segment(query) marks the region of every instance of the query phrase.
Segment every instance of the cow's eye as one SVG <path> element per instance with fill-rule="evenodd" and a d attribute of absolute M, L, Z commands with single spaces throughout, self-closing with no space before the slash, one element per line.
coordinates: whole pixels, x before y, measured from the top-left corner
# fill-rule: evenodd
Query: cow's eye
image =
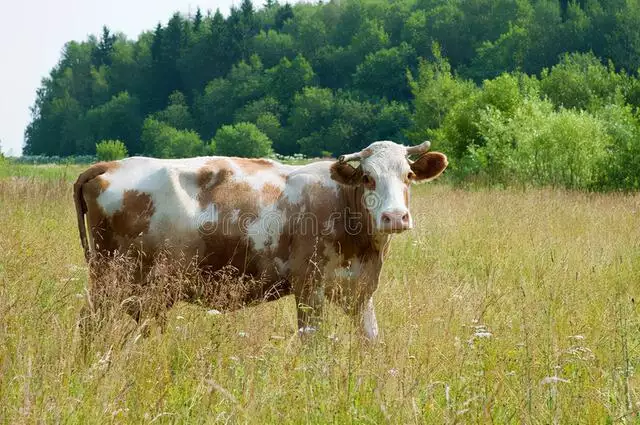
<path fill-rule="evenodd" d="M 371 189 L 371 190 L 375 189 L 375 180 L 371 177 L 370 176 L 365 174 L 362 178 L 363 185 L 369 189 Z"/>
<path fill-rule="evenodd" d="M 414 180 L 416 176 L 415 175 L 413 172 L 409 172 L 407 175 L 406 181 L 410 181 Z"/>

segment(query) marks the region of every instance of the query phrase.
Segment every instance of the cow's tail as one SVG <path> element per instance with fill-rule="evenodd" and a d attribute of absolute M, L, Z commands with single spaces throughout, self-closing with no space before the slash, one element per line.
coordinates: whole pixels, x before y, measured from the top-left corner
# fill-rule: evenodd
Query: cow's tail
<path fill-rule="evenodd" d="M 83 185 L 98 176 L 108 171 L 109 167 L 107 163 L 102 162 L 92 166 L 81 174 L 76 181 L 74 185 L 74 200 L 76 211 L 78 228 L 81 242 L 85 257 L 88 262 L 90 258 L 90 249 L 87 237 L 87 227 L 85 223 L 85 215 L 87 212 L 87 206 L 83 194 Z"/>

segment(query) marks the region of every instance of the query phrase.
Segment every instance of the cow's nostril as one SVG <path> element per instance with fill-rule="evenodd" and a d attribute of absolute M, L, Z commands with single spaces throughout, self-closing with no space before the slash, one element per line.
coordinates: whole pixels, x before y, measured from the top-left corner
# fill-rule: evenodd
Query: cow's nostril
<path fill-rule="evenodd" d="M 409 221 L 409 215 L 410 214 L 406 213 L 402 216 L 402 220 L 405 224 L 406 223 Z"/>
<path fill-rule="evenodd" d="M 388 214 L 384 214 L 382 217 L 383 222 L 388 223 L 392 220 L 391 219 L 389 215 Z"/>

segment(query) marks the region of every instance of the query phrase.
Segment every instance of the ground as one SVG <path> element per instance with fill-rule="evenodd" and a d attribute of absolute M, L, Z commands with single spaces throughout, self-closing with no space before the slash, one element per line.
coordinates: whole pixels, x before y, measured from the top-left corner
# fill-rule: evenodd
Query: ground
<path fill-rule="evenodd" d="M 295 307 L 291 298 L 223 315 L 192 305 L 180 304 L 169 313 L 166 333 L 154 328 L 145 339 L 125 314 L 115 315 L 98 333 L 86 360 L 81 359 L 76 321 L 84 301 L 87 274 L 77 232 L 70 180 L 76 177 L 80 167 L 18 168 L 0 164 L 0 417 L 2 423 L 368 423 L 570 423 L 637 422 L 640 384 L 636 371 L 640 357 L 640 327 L 637 304 L 640 300 L 640 195 L 590 194 L 550 189 L 508 190 L 485 189 L 465 191 L 434 183 L 415 186 L 411 207 L 417 228 L 394 238 L 375 301 L 382 337 L 378 344 L 365 343 L 339 311 L 328 310 L 325 327 L 313 341 L 303 344 L 295 336 Z"/>

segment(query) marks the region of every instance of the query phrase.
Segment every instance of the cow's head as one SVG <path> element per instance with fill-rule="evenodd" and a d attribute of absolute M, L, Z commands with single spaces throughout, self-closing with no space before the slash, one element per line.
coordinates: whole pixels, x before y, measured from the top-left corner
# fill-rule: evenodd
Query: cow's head
<path fill-rule="evenodd" d="M 331 166 L 331 175 L 332 179 L 344 185 L 360 185 L 364 188 L 363 203 L 373 218 L 376 230 L 383 233 L 393 233 L 411 229 L 413 225 L 409 207 L 409 186 L 413 182 L 434 180 L 444 171 L 448 164 L 447 158 L 444 154 L 437 152 L 427 153 L 431 143 L 427 141 L 417 146 L 408 147 L 388 141 L 378 141 L 359 152 L 340 156 L 337 162 Z M 357 167 L 350 166 L 349 161 L 356 161 L 360 163 Z M 410 161 L 408 157 L 414 155 L 418 157 L 415 161 Z"/>

